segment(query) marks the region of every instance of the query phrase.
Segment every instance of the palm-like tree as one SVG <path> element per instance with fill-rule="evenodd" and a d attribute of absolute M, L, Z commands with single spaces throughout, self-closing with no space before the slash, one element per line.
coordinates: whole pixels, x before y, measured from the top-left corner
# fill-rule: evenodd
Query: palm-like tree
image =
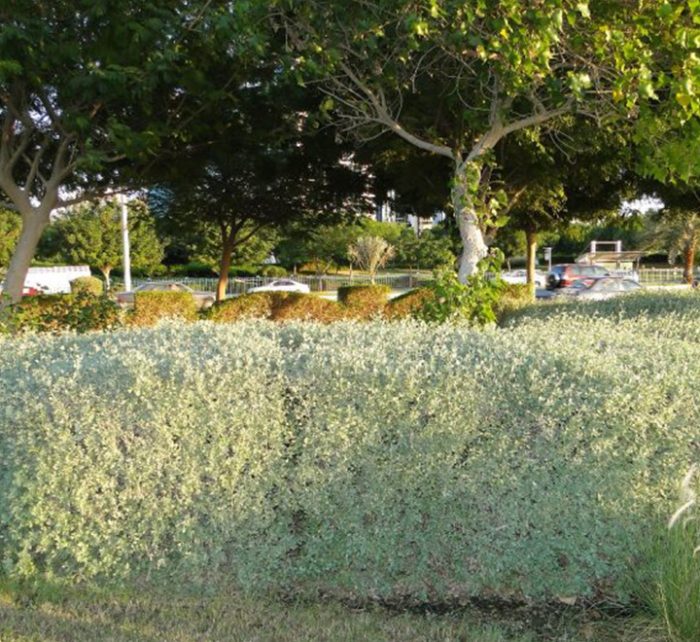
<path fill-rule="evenodd" d="M 358 238 L 356 242 L 350 245 L 348 249 L 348 255 L 352 263 L 369 273 L 371 282 L 374 283 L 376 274 L 379 268 L 384 267 L 393 256 L 395 252 L 394 247 L 381 237 L 373 236 L 364 236 Z"/>
<path fill-rule="evenodd" d="M 689 189 L 681 190 L 674 186 L 666 186 L 662 189 L 658 189 L 655 194 L 663 200 L 665 207 L 651 217 L 649 230 L 646 235 L 646 249 L 654 251 L 664 251 L 668 252 L 669 263 L 674 263 L 681 257 L 683 262 L 684 280 L 688 283 L 692 283 L 694 279 L 695 257 L 700 241 L 700 195 Z"/>

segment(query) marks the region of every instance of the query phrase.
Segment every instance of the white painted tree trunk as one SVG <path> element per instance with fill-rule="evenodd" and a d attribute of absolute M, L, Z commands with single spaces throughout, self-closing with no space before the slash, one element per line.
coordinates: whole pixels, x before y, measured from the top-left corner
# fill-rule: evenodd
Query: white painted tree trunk
<path fill-rule="evenodd" d="M 469 181 L 474 179 L 466 163 L 458 163 L 456 169 L 452 191 L 452 198 L 455 216 L 458 226 L 463 247 L 459 262 L 459 271 L 458 275 L 460 282 L 465 283 L 468 277 L 474 274 L 477 270 L 478 263 L 487 256 L 488 250 L 482 230 L 479 224 L 473 193 L 469 185 Z"/>
<path fill-rule="evenodd" d="M 49 223 L 49 211 L 42 209 L 33 209 L 27 212 L 22 212 L 22 228 L 18 242 L 12 257 L 5 277 L 3 294 L 8 296 L 10 302 L 15 303 L 21 299 L 26 276 L 39 241 L 44 230 Z"/>

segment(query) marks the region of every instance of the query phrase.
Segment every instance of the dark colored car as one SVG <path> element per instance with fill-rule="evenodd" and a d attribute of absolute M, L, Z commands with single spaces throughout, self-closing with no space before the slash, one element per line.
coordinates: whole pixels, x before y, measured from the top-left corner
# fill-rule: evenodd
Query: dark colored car
<path fill-rule="evenodd" d="M 547 277 L 547 289 L 555 289 L 569 287 L 579 280 L 585 278 L 597 278 L 605 276 L 610 276 L 608 270 L 602 266 L 578 264 L 561 264 L 553 266 Z"/>

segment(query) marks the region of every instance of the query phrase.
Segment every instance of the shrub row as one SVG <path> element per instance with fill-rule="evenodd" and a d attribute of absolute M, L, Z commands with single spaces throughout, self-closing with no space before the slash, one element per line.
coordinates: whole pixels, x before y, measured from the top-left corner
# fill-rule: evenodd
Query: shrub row
<path fill-rule="evenodd" d="M 387 299 L 391 288 L 381 285 L 369 286 L 345 286 L 338 289 L 338 302 L 309 294 L 278 292 L 255 293 L 230 299 L 214 306 L 205 317 L 218 322 L 231 322 L 254 318 L 278 321 L 309 320 L 325 323 L 333 322 L 351 318 L 367 320 L 383 314 L 385 310 L 391 308 L 394 304 Z"/>
<path fill-rule="evenodd" d="M 195 321 L 198 317 L 198 312 L 195 300 L 190 292 L 160 291 L 134 292 L 134 305 L 127 317 L 128 324 L 136 326 L 152 326 L 164 319 L 172 319 L 177 318 L 187 321 Z"/>
<path fill-rule="evenodd" d="M 419 316 L 426 306 L 436 302 L 437 293 L 429 287 L 418 288 L 391 300 L 387 299 L 391 288 L 381 285 L 344 286 L 338 289 L 338 302 L 309 294 L 278 292 L 256 293 L 229 299 L 200 314 L 192 295 L 184 292 L 156 291 L 139 292 L 135 294 L 133 308 L 121 314 L 116 305 L 105 299 L 100 299 L 101 281 L 92 277 L 74 280 L 72 296 L 57 295 L 27 298 L 13 308 L 0 325 L 0 330 L 64 331 L 71 330 L 82 332 L 126 325 L 137 326 L 152 326 L 165 319 L 182 319 L 190 322 L 201 318 L 227 323 L 254 318 L 281 321 L 312 321 L 327 323 L 348 319 L 367 320 L 381 317 L 392 320 Z M 496 313 L 513 310 L 529 297 L 527 288 L 519 286 L 507 286 Z"/>
<path fill-rule="evenodd" d="M 624 601 L 627 595 L 619 582 L 635 559 L 659 512 L 672 513 L 677 483 L 692 460 L 699 460 L 700 317 L 687 311 L 683 317 L 556 316 L 504 329 L 472 330 L 462 326 L 429 327 L 412 321 L 395 323 L 275 324 L 260 322 L 179 325 L 84 336 L 0 338 L 0 555 L 5 572 L 14 576 L 46 575 L 74 580 L 212 585 L 218 582 L 237 588 L 332 594 L 358 599 L 400 599 L 410 602 L 465 599 L 471 597 L 546 600 L 583 596 Z"/>
<path fill-rule="evenodd" d="M 23 298 L 19 303 L 0 311 L 0 333 L 20 333 L 28 331 L 57 333 L 66 331 L 85 332 L 93 330 L 104 330 L 119 327 L 122 323 L 122 315 L 117 305 L 105 297 L 93 294 L 89 291 L 92 286 L 85 287 L 78 285 L 75 291 L 70 294 L 32 296 Z"/>

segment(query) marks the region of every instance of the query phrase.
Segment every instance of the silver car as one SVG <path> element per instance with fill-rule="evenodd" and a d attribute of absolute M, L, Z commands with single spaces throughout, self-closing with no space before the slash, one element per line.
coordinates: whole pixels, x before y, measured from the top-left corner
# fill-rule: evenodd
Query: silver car
<path fill-rule="evenodd" d="M 252 288 L 248 290 L 248 293 L 271 292 L 290 292 L 309 293 L 310 289 L 308 285 L 289 279 L 278 279 L 265 285 Z"/>
<path fill-rule="evenodd" d="M 640 291 L 643 287 L 633 279 L 608 276 L 593 278 L 583 278 L 576 281 L 570 287 L 559 289 L 558 296 L 570 296 L 582 300 L 604 300 L 631 293 Z"/>

